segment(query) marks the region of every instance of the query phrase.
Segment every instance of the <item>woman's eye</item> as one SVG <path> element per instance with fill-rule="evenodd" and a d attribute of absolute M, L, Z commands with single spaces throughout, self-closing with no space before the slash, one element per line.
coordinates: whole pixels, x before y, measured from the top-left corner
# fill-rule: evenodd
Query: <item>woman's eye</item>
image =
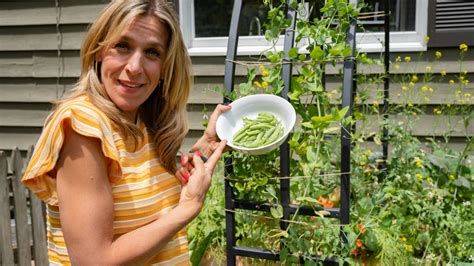
<path fill-rule="evenodd" d="M 129 47 L 127 43 L 123 42 L 120 42 L 118 43 L 113 47 L 121 51 L 122 51 L 128 50 Z"/>
<path fill-rule="evenodd" d="M 148 49 L 146 52 L 149 56 L 157 58 L 160 56 L 160 52 L 156 49 Z"/>

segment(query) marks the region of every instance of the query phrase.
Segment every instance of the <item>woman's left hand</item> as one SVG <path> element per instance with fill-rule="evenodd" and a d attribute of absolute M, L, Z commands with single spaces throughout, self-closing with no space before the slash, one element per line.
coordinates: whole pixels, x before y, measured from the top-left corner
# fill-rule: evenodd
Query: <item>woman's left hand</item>
<path fill-rule="evenodd" d="M 196 214 L 196 216 L 204 202 L 205 196 L 210 186 L 213 172 L 216 165 L 219 160 L 221 155 L 223 151 L 226 146 L 226 141 L 224 140 L 219 143 L 215 150 L 208 159 L 207 162 L 203 162 L 198 151 L 194 152 L 192 159 L 192 163 L 190 162 L 187 163 L 185 168 L 188 169 L 192 165 L 189 178 L 187 182 L 183 186 L 181 194 L 180 203 L 186 203 L 191 202 L 197 204 L 199 207 Z"/>
<path fill-rule="evenodd" d="M 194 151 L 201 151 L 204 155 L 209 157 L 216 149 L 220 145 L 220 140 L 217 135 L 216 130 L 216 125 L 218 117 L 223 113 L 229 111 L 232 107 L 229 105 L 225 105 L 219 104 L 215 109 L 209 118 L 208 125 L 202 137 L 195 144 L 192 149 Z"/>

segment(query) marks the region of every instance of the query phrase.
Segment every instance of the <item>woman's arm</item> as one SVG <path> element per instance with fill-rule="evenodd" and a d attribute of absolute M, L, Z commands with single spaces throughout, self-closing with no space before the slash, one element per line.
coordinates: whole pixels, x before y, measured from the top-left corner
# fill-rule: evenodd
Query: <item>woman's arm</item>
<path fill-rule="evenodd" d="M 66 127 L 66 138 L 61 151 L 57 166 L 57 187 L 62 227 L 70 258 L 73 264 L 82 265 L 121 265 L 128 264 L 132 265 L 143 264 L 154 256 L 172 237 L 198 214 L 202 206 L 209 185 L 212 172 L 225 146 L 223 141 L 205 165 L 198 156 L 194 156 L 195 166 L 190 181 L 183 189 L 181 202 L 163 218 L 125 234 L 113 240 L 113 204 L 111 188 L 107 175 L 107 161 L 101 150 L 100 141 L 94 138 L 85 137 Z"/>

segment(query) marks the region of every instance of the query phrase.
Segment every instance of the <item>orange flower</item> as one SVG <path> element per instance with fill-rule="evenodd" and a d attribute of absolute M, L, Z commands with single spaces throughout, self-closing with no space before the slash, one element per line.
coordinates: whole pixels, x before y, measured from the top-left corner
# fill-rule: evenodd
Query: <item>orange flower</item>
<path fill-rule="evenodd" d="M 358 225 L 357 224 L 360 233 L 363 234 L 367 231 L 366 230 L 360 222 Z"/>
<path fill-rule="evenodd" d="M 318 200 L 319 201 L 321 205 L 323 205 L 324 208 L 333 208 L 334 206 L 334 202 L 332 202 L 329 198 L 325 198 L 321 196 L 320 196 Z"/>
<path fill-rule="evenodd" d="M 358 254 L 358 250 L 356 249 L 354 249 L 354 251 L 353 249 L 351 253 L 355 256 L 359 255 Z"/>
<path fill-rule="evenodd" d="M 356 242 L 356 246 L 359 248 L 361 248 L 363 244 L 361 239 L 357 239 Z"/>

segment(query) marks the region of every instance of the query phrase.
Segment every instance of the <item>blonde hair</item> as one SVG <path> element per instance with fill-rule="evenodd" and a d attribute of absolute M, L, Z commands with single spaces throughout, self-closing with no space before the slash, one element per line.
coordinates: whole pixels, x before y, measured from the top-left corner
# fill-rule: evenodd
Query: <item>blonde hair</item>
<path fill-rule="evenodd" d="M 175 159 L 180 146 L 188 131 L 186 106 L 192 85 L 191 66 L 191 61 L 184 44 L 177 16 L 170 4 L 164 0 L 114 0 L 103 9 L 98 18 L 90 27 L 81 48 L 81 72 L 79 80 L 72 92 L 66 99 L 56 102 L 55 107 L 68 100 L 86 94 L 97 107 L 104 112 L 119 129 L 126 140 L 130 138 L 135 144 L 144 138 L 139 128 L 112 102 L 100 80 L 100 63 L 96 60 L 101 50 L 108 47 L 126 28 L 136 17 L 150 15 L 157 17 L 166 26 L 169 36 L 166 57 L 164 61 L 160 85 L 139 108 L 138 114 L 141 120 L 144 121 L 152 137 L 160 161 L 169 172 L 174 174 L 177 168 Z"/>

